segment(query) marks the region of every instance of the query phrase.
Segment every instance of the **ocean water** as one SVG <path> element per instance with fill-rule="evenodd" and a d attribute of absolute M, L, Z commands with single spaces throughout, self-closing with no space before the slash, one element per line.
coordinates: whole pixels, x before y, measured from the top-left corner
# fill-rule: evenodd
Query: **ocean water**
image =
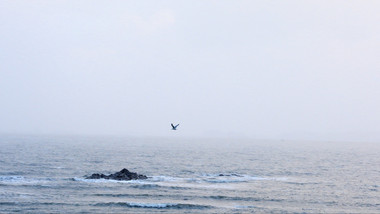
<path fill-rule="evenodd" d="M 380 213 L 380 151 L 379 144 L 318 142 L 267 141 L 261 140 L 159 138 L 31 136 L 0 136 L 0 213 Z M 148 180 L 123 181 L 101 180 L 88 180 L 83 177 L 94 173 L 115 173 L 123 168 L 148 176 Z"/>

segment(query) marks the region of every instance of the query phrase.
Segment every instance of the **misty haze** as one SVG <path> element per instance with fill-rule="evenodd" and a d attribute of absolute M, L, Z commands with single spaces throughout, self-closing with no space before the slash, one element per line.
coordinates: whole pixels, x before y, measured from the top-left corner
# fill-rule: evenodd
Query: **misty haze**
<path fill-rule="evenodd" d="M 380 2 L 352 0 L 306 1 L 297 0 L 275 1 L 199 1 L 148 0 L 138 1 L 95 1 L 1 0 L 0 5 L 0 213 L 296 213 L 380 213 L 379 180 L 380 176 Z"/>

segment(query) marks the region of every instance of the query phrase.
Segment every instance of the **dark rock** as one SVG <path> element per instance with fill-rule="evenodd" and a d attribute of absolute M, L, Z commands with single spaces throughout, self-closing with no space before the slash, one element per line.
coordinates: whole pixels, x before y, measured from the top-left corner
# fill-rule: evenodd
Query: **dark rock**
<path fill-rule="evenodd" d="M 236 177 L 244 177 L 238 174 L 233 173 L 231 174 L 219 174 L 219 176 L 226 176 L 231 177 L 229 176 Z"/>
<path fill-rule="evenodd" d="M 87 176 L 86 179 L 105 179 L 122 180 L 132 180 L 143 179 L 147 179 L 147 176 L 135 173 L 136 172 L 131 172 L 125 168 L 120 171 L 113 174 L 107 175 L 95 173 L 90 176 Z"/>

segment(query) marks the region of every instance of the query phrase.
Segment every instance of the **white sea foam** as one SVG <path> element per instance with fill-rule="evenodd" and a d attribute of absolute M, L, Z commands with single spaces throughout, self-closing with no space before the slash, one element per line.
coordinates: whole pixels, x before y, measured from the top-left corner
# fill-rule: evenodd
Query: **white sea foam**
<path fill-rule="evenodd" d="M 238 183 L 254 181 L 270 180 L 277 181 L 283 181 L 287 180 L 287 178 L 273 177 L 260 177 L 248 175 L 243 175 L 235 173 L 222 173 L 218 174 L 203 174 L 200 178 L 193 180 L 196 182 L 203 183 L 201 182 L 212 183 Z"/>
<path fill-rule="evenodd" d="M 251 205 L 237 205 L 233 208 L 238 209 L 248 209 L 255 208 L 255 206 Z"/>
<path fill-rule="evenodd" d="M 22 176 L 0 176 L 0 184 L 7 185 L 25 185 L 32 184 L 30 185 L 37 184 L 41 184 L 53 181 L 55 180 L 51 178 L 29 178 Z"/>
<path fill-rule="evenodd" d="M 133 207 L 150 208 L 164 208 L 176 206 L 179 204 L 171 203 L 137 203 L 131 202 L 126 204 L 128 204 L 128 206 Z"/>
<path fill-rule="evenodd" d="M 90 179 L 74 177 L 75 178 L 72 178 L 73 181 L 77 181 L 89 183 L 132 183 L 132 181 L 115 180 L 111 179 Z"/>
<path fill-rule="evenodd" d="M 133 184 L 133 187 L 138 188 L 146 189 L 147 188 L 160 188 L 158 187 L 179 189 L 184 188 L 214 188 L 213 184 L 214 185 L 218 185 L 218 189 L 222 187 L 219 185 L 226 184 L 226 185 L 221 188 L 229 188 L 228 184 L 241 183 L 253 181 L 267 180 L 282 181 L 286 181 L 286 178 L 260 177 L 251 176 L 247 175 L 241 175 L 233 173 L 231 174 L 204 174 L 192 177 L 176 177 L 159 175 L 155 176 L 150 176 L 145 180 L 135 180 L 123 181 L 108 179 L 98 179 L 72 178 L 73 181 L 77 181 L 89 183 L 118 183 Z"/>
<path fill-rule="evenodd" d="M 278 177 L 261 177 L 246 175 L 234 174 L 236 173 L 229 174 L 225 174 L 221 173 L 219 174 L 202 174 L 199 176 L 189 177 L 185 178 L 181 177 L 161 176 L 154 176 L 150 177 L 147 181 L 158 182 L 179 183 L 236 183 L 254 181 L 267 180 L 284 181 L 288 179 L 283 177 L 282 178 Z"/>
<path fill-rule="evenodd" d="M 0 176 L 0 182 L 19 182 L 24 180 L 26 179 L 22 176 Z"/>
<path fill-rule="evenodd" d="M 168 208 L 175 209 L 198 209 L 211 208 L 211 206 L 207 205 L 191 204 L 171 203 L 151 203 L 133 202 L 111 202 L 107 203 L 98 203 L 94 205 L 99 206 L 124 206 L 132 208 L 143 208 L 162 209 Z"/>
<path fill-rule="evenodd" d="M 75 178 L 72 178 L 73 181 L 77 181 L 81 182 L 97 184 L 118 184 L 116 183 L 123 184 L 129 184 L 134 186 L 137 187 L 141 186 L 141 188 L 143 188 L 154 187 L 159 186 L 155 184 L 155 183 L 148 179 L 146 180 L 122 180 L 104 179 L 90 179 L 74 177 Z"/>
<path fill-rule="evenodd" d="M 176 177 L 166 176 L 150 176 L 152 177 L 148 177 L 149 182 L 150 181 L 157 182 L 175 182 L 182 181 L 185 179 L 183 178 Z"/>

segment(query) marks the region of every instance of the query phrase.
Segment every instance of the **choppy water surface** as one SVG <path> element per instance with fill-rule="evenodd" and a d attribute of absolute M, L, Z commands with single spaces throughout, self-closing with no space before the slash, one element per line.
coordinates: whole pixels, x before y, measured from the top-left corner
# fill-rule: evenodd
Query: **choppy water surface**
<path fill-rule="evenodd" d="M 380 153 L 379 144 L 362 144 L 303 142 L 271 142 L 267 141 L 186 139 L 156 138 L 72 137 L 1 136 L 0 141 L 0 213 L 201 213 L 371 213 L 380 213 Z M 150 179 L 135 181 L 87 180 L 83 177 L 96 172 L 106 174 L 118 171 L 124 168 L 147 175 Z"/>

